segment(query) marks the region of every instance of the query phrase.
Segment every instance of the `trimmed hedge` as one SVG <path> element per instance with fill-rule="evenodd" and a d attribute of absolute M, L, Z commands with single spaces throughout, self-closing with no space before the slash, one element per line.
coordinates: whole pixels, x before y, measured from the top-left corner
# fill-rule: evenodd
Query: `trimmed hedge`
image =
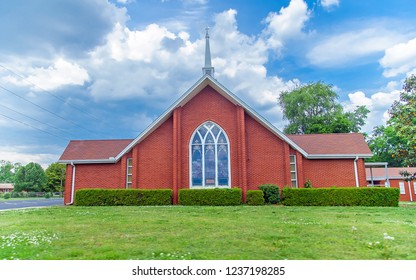
<path fill-rule="evenodd" d="M 242 202 L 242 190 L 238 188 L 225 189 L 221 188 L 216 188 L 214 189 L 183 189 L 179 190 L 179 204 L 183 205 L 192 206 L 198 205 L 213 206 L 229 206 L 240 205 Z"/>
<path fill-rule="evenodd" d="M 294 189 L 290 188 L 284 188 L 282 194 L 283 198 L 282 203 L 288 206 L 377 206 L 398 207 L 399 199 L 399 189 L 395 188 L 358 188 L 354 187 L 348 188 L 337 188 L 317 188 L 313 189 L 309 188 Z"/>
<path fill-rule="evenodd" d="M 77 191 L 76 190 L 75 201 L 75 205 L 80 206 L 135 206 L 158 205 L 172 205 L 172 190 L 168 189 L 142 190 L 134 189 L 82 189 Z"/>
<path fill-rule="evenodd" d="M 251 206 L 264 205 L 265 203 L 263 191 L 259 190 L 248 190 L 246 194 L 246 203 Z"/>
<path fill-rule="evenodd" d="M 270 204 L 275 204 L 279 203 L 280 199 L 280 191 L 278 186 L 273 184 L 264 184 L 257 187 L 263 192 L 265 203 Z"/>

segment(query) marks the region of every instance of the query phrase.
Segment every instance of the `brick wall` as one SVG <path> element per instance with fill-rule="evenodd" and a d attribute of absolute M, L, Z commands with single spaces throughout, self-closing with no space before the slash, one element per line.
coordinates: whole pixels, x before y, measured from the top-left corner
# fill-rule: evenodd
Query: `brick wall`
<path fill-rule="evenodd" d="M 141 142 L 133 148 L 133 153 L 135 156 L 134 169 L 133 173 L 136 173 L 133 178 L 137 179 L 133 183 L 134 188 L 148 189 L 167 188 L 172 188 L 173 172 L 173 161 L 172 157 L 173 149 L 172 133 L 173 130 L 172 117 L 171 117 L 158 128 Z"/>
<path fill-rule="evenodd" d="M 247 163 L 248 183 L 249 189 L 258 189 L 259 185 L 268 183 L 275 184 L 282 187 L 288 185 L 286 173 L 288 170 L 287 164 L 289 159 L 285 157 L 285 145 L 288 149 L 288 144 L 277 137 L 254 119 L 247 115 L 246 116 L 246 130 L 247 152 Z"/>
<path fill-rule="evenodd" d="M 75 184 L 75 191 L 79 189 L 88 188 L 103 188 L 107 189 L 120 188 L 125 188 L 125 176 L 121 176 L 122 172 L 122 160 L 114 164 L 77 164 L 75 168 L 76 169 Z M 65 204 L 70 202 L 71 191 L 72 177 L 72 166 L 68 164 L 67 169 L 65 190 L 64 201 Z"/>
<path fill-rule="evenodd" d="M 409 192 L 409 187 L 408 182 L 407 182 L 402 179 L 389 179 L 390 185 L 390 187 L 395 188 L 400 188 L 399 186 L 399 182 L 404 182 L 404 184 L 405 194 L 400 194 L 400 201 L 411 201 L 410 196 L 412 196 L 412 201 L 416 201 L 416 195 L 414 187 L 414 182 L 416 182 L 416 181 L 411 181 L 410 184 L 410 190 Z M 383 185 L 385 184 L 385 181 L 383 180 L 379 183 Z"/>
<path fill-rule="evenodd" d="M 354 159 L 303 159 L 303 177 L 305 182 L 309 179 L 314 187 L 330 187 L 334 186 L 341 187 L 355 187 L 356 185 L 354 167 Z M 359 186 L 366 186 L 364 163 L 360 159 L 357 163 L 359 178 Z"/>

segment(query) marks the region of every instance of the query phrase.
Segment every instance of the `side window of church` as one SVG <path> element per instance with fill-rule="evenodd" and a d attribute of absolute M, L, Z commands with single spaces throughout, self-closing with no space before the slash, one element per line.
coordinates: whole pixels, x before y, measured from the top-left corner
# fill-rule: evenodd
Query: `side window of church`
<path fill-rule="evenodd" d="M 132 184 L 132 175 L 133 163 L 132 158 L 128 158 L 127 161 L 127 168 L 126 187 L 127 189 L 131 188 Z"/>
<path fill-rule="evenodd" d="M 194 133 L 192 138 L 190 150 L 191 154 L 191 186 L 196 187 L 206 187 L 229 186 L 230 169 L 229 166 L 229 144 L 228 139 L 224 130 L 216 124 L 212 122 L 206 122 L 199 127 Z"/>
<path fill-rule="evenodd" d="M 292 188 L 296 188 L 298 187 L 297 182 L 297 175 L 296 160 L 296 156 L 294 155 L 290 155 L 290 162 L 291 180 L 291 184 Z"/>

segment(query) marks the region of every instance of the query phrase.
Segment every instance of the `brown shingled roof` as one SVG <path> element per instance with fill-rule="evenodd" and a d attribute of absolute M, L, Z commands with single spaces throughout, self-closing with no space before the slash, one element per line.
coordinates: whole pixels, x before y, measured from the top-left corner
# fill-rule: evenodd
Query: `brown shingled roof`
<path fill-rule="evenodd" d="M 388 170 L 388 177 L 391 179 L 400 179 L 404 177 L 400 174 L 400 171 L 407 171 L 410 173 L 416 173 L 416 167 L 390 167 L 386 170 Z M 366 168 L 366 174 L 367 180 L 371 180 L 371 172 L 374 180 L 384 180 L 386 177 L 386 172 L 385 168 L 372 168 L 370 172 L 370 168 Z"/>
<path fill-rule="evenodd" d="M 74 140 L 70 141 L 70 142 L 60 158 L 59 161 L 67 161 L 90 160 L 106 160 L 112 157 L 116 157 L 127 145 L 131 143 L 132 139 L 122 139 L 118 140 Z"/>
<path fill-rule="evenodd" d="M 358 133 L 339 133 L 335 134 L 315 134 L 293 135 L 285 135 L 310 155 L 371 155 L 372 153 L 364 139 L 363 135 Z"/>

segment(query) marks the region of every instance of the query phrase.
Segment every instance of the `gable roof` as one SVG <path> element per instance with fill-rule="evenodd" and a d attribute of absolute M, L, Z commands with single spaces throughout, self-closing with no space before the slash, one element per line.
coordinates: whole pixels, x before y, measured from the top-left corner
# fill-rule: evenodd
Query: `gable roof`
<path fill-rule="evenodd" d="M 14 189 L 14 184 L 10 183 L 0 183 L 0 190 L 9 190 Z"/>
<path fill-rule="evenodd" d="M 121 139 L 119 140 L 71 140 L 67 147 L 64 151 L 59 160 L 59 162 L 95 163 L 106 162 L 115 162 L 115 157 L 134 139 Z"/>
<path fill-rule="evenodd" d="M 352 158 L 357 156 L 362 158 L 371 157 L 372 153 L 367 144 L 362 134 L 356 133 L 338 133 L 334 134 L 316 134 L 294 135 L 287 135 L 289 139 L 290 139 L 305 150 L 308 154 L 308 158 L 321 158 L 325 157 L 344 158 Z"/>
<path fill-rule="evenodd" d="M 240 106 L 245 110 L 245 112 L 261 124 L 272 133 L 287 143 L 294 149 L 298 151 L 307 158 L 343 158 L 368 157 L 372 156 L 370 151 L 362 136 L 351 139 L 347 137 L 349 140 L 345 142 L 346 145 L 351 144 L 351 148 L 348 153 L 342 152 L 345 148 L 333 153 L 319 153 L 308 145 L 307 141 L 301 140 L 305 135 L 292 136 L 286 135 L 274 126 L 255 111 L 211 76 L 206 74 L 202 77 L 162 114 L 133 140 L 100 140 L 78 141 L 83 143 L 76 143 L 77 141 L 71 141 L 64 153 L 58 162 L 67 163 L 73 162 L 76 163 L 93 163 L 97 162 L 104 163 L 110 163 L 117 162 L 120 158 L 154 131 L 168 119 L 171 117 L 175 108 L 182 107 L 207 86 L 211 86 L 218 93 L 235 105 Z M 338 141 L 333 141 L 325 140 L 327 136 L 321 135 L 319 137 L 313 138 L 318 147 L 323 145 L 320 141 L 324 141 L 328 146 L 333 144 L 339 146 L 342 141 L 338 139 Z M 80 147 L 95 149 L 95 152 L 89 152 L 87 157 Z M 354 139 L 362 143 L 353 143 Z M 104 147 L 107 143 L 111 148 Z M 354 146 L 358 150 L 353 150 Z"/>
<path fill-rule="evenodd" d="M 226 88 L 210 75 L 205 74 L 160 116 L 124 149 L 116 158 L 117 159 L 121 158 L 123 154 L 129 152 L 133 147 L 144 139 L 172 115 L 174 109 L 178 107 L 182 107 L 207 86 L 210 86 L 217 92 L 233 104 L 243 107 L 246 112 L 252 117 L 263 125 L 270 131 L 283 140 L 287 142 L 295 149 L 301 152 L 306 157 L 307 153 L 301 149 L 298 145 L 293 142 L 282 132 L 276 128 L 235 95 Z"/>
<path fill-rule="evenodd" d="M 407 171 L 411 173 L 416 173 L 416 167 L 389 167 L 388 169 L 387 167 L 388 177 L 390 179 L 401 179 L 405 178 L 400 174 L 400 171 Z M 380 180 L 386 180 L 386 169 L 384 168 L 371 168 L 370 172 L 370 168 L 366 168 L 366 177 L 368 181 L 371 180 L 371 175 L 372 173 L 373 180 L 379 181 Z"/>

